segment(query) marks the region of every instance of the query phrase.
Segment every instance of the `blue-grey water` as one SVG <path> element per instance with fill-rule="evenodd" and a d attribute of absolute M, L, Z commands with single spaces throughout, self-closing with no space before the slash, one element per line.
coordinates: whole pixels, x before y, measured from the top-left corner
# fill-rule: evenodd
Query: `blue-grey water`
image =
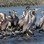
<path fill-rule="evenodd" d="M 18 6 L 16 7 L 2 7 L 0 8 L 0 12 L 3 12 L 7 14 L 7 16 L 8 14 L 9 16 L 8 11 L 12 10 L 16 10 L 17 12 L 18 17 L 20 17 L 20 19 L 23 11 L 23 9 L 24 11 L 26 6 L 19 6 L 21 7 Z M 41 11 L 44 10 L 44 5 L 40 5 L 38 6 L 30 6 L 30 9 L 39 8 L 41 8 L 35 13 L 37 13 L 37 17 L 40 18 L 41 16 Z"/>
<path fill-rule="evenodd" d="M 12 37 L 8 37 L 4 39 L 0 39 L 0 44 L 44 44 L 44 37 L 38 37 L 36 38 L 38 39 L 34 38 L 27 40 L 23 40 L 23 39 L 19 37 L 15 37 L 11 38 Z M 25 7 L 27 6 L 19 6 L 21 7 L 17 6 L 19 7 L 0 7 L 0 12 L 3 12 L 7 14 L 5 15 L 10 15 L 8 14 L 9 12 L 8 11 L 12 10 L 16 10 L 17 11 L 17 15 L 20 19 L 21 18 L 23 10 L 25 10 Z M 38 6 L 30 6 L 30 9 L 33 9 L 37 7 L 37 8 L 41 8 L 36 12 L 37 18 L 38 20 L 41 16 L 41 11 L 44 10 L 44 5 L 40 5 Z M 38 35 L 37 34 L 37 36 L 38 36 Z M 42 36 L 42 35 L 41 34 L 41 36 Z M 35 39 L 37 40 L 34 40 Z"/>

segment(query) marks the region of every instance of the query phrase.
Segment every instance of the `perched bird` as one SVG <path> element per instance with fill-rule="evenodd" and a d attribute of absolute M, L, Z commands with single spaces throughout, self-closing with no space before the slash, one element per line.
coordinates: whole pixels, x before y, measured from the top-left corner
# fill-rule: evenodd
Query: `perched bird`
<path fill-rule="evenodd" d="M 23 31 L 23 32 L 27 30 L 25 29 L 28 29 L 30 21 L 31 21 L 31 13 L 30 15 L 31 10 L 26 10 L 26 14 L 24 20 Z"/>
<path fill-rule="evenodd" d="M 5 13 L 0 13 L 0 20 L 4 21 L 3 20 L 5 19 L 4 14 Z"/>
<path fill-rule="evenodd" d="M 4 13 L 0 13 L 0 22 L 1 30 L 4 30 L 6 27 L 6 15 Z"/>
<path fill-rule="evenodd" d="M 12 10 L 14 11 L 9 11 L 9 15 L 7 19 L 8 19 L 8 23 L 7 27 L 10 28 L 8 27 L 14 28 L 18 27 L 18 23 L 19 19 L 16 14 L 16 11 Z M 17 30 L 17 29 L 16 28 L 16 30 Z"/>
<path fill-rule="evenodd" d="M 21 16 L 21 20 L 20 18 L 18 23 L 19 25 L 19 27 L 22 27 L 24 23 L 25 18 L 24 20 L 26 13 L 25 9 L 23 12 L 22 18 Z"/>
<path fill-rule="evenodd" d="M 37 26 L 42 27 L 44 20 L 44 12 L 42 10 L 42 15 L 38 22 L 37 21 Z"/>

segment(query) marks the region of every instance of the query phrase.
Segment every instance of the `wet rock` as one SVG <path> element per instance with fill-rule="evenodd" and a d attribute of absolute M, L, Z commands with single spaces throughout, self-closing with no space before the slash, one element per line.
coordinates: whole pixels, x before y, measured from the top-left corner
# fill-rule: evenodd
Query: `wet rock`
<path fill-rule="evenodd" d="M 3 37 L 4 36 L 0 35 L 0 39 L 3 39 Z"/>

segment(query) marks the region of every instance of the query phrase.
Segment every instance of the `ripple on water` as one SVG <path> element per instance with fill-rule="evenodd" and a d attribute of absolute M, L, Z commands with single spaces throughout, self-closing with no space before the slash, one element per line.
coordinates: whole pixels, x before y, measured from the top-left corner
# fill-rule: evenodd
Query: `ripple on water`
<path fill-rule="evenodd" d="M 37 37 L 37 40 L 35 36 L 34 38 L 27 40 L 23 40 L 22 38 L 16 37 L 11 37 L 13 38 L 8 37 L 5 39 L 0 39 L 0 44 L 44 44 L 44 38 L 43 40 L 44 37 Z M 17 40 L 16 41 L 16 39 L 17 39 Z M 21 40 L 20 41 L 20 39 L 21 39 Z"/>

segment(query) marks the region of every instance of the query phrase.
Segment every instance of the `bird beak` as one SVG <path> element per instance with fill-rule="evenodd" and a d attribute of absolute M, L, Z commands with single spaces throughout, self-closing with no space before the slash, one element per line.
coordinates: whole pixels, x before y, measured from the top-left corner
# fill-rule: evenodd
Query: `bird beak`
<path fill-rule="evenodd" d="M 37 11 L 42 8 L 35 8 L 35 11 Z"/>

